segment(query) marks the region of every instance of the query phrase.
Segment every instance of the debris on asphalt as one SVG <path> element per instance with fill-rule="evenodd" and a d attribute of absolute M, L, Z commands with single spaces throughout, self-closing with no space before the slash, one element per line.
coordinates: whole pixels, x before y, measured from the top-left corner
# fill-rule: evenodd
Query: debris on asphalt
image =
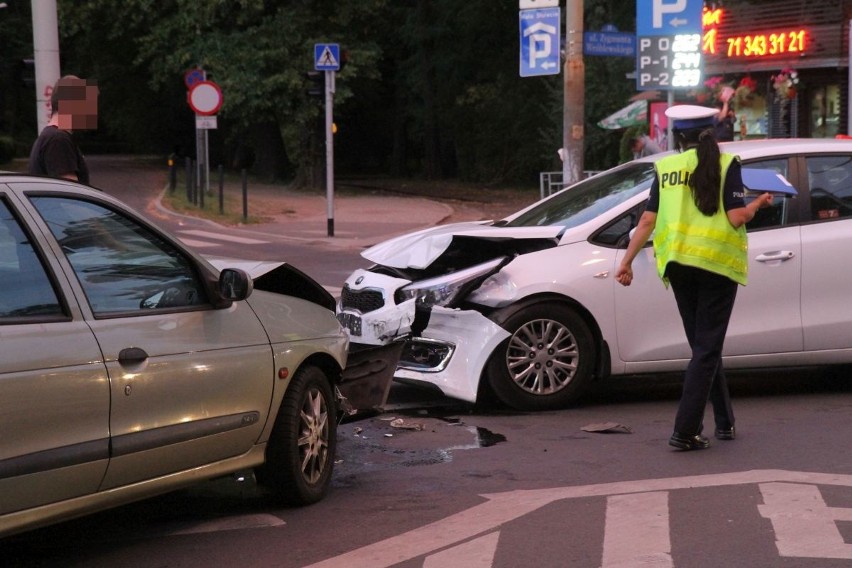
<path fill-rule="evenodd" d="M 600 423 L 588 424 L 580 429 L 587 432 L 608 433 L 631 433 L 634 431 L 628 426 L 613 422 L 606 422 L 604 423 Z"/>
<path fill-rule="evenodd" d="M 405 422 L 403 418 L 396 418 L 390 422 L 390 426 L 394 428 L 403 429 L 413 430 L 418 431 L 422 431 L 424 428 L 423 424 L 417 423 L 409 423 Z"/>

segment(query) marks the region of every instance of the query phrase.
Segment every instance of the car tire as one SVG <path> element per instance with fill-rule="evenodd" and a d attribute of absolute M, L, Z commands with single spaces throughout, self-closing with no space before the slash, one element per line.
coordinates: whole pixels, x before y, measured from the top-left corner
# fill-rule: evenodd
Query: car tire
<path fill-rule="evenodd" d="M 573 310 L 565 305 L 539 302 L 522 308 L 510 308 L 502 313 L 496 313 L 494 319 L 512 335 L 497 347 L 491 355 L 485 369 L 490 387 L 501 402 L 517 410 L 534 411 L 564 408 L 579 397 L 592 378 L 595 358 L 595 350 L 592 335 L 586 322 Z"/>
<path fill-rule="evenodd" d="M 257 471 L 258 482 L 274 490 L 285 505 L 306 505 L 320 501 L 328 491 L 331 482 L 336 446 L 336 408 L 330 379 L 319 367 L 308 366 L 300 369 L 292 379 L 282 403 L 266 449 L 266 461 Z"/>

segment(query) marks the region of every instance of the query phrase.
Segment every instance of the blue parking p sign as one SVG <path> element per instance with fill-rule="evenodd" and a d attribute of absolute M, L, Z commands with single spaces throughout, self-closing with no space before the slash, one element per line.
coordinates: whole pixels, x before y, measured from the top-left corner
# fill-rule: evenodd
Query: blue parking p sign
<path fill-rule="evenodd" d="M 702 26 L 703 0 L 637 0 L 637 36 L 652 36 L 702 33 Z"/>
<path fill-rule="evenodd" d="M 519 11 L 520 43 L 520 73 L 522 77 L 559 74 L 560 68 L 560 39 L 559 35 L 561 11 L 559 7 L 540 9 L 528 9 Z"/>

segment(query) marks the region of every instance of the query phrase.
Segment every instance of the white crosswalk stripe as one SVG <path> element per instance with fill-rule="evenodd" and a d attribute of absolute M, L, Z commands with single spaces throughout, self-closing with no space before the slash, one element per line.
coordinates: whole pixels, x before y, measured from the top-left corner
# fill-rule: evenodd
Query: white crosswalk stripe
<path fill-rule="evenodd" d="M 206 241 L 200 241 L 192 239 L 181 238 L 180 240 L 186 245 L 195 249 L 206 248 L 221 246 L 223 243 L 217 243 Z"/>
<path fill-rule="evenodd" d="M 666 567 L 673 568 L 688 565 L 673 560 L 668 503 L 673 491 L 757 484 L 765 504 L 751 504 L 751 514 L 769 518 L 773 526 L 777 556 L 784 557 L 818 559 L 852 559 L 852 544 L 846 542 L 836 523 L 852 520 L 852 508 L 828 507 L 819 492 L 818 484 L 852 489 L 852 475 L 776 470 L 752 470 L 719 474 L 617 482 L 536 490 L 517 490 L 483 496 L 487 501 L 437 521 L 316 563 L 306 568 L 377 568 L 394 566 L 403 561 L 423 557 L 423 568 L 438 566 L 494 566 L 498 555 L 500 531 L 508 530 L 509 524 L 559 501 L 577 498 L 606 497 L 606 514 L 601 564 L 593 564 L 608 568 Z M 771 539 L 770 535 L 761 533 L 760 538 Z"/>
<path fill-rule="evenodd" d="M 241 244 L 267 244 L 269 241 L 255 239 L 224 234 L 200 230 L 186 230 L 177 232 L 181 235 L 186 235 L 219 241 Z M 183 241 L 189 244 L 188 240 L 182 238 Z"/>

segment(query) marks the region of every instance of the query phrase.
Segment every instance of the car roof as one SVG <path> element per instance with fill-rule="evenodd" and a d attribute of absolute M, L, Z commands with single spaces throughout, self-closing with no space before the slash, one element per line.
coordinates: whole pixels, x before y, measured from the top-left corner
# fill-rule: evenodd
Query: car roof
<path fill-rule="evenodd" d="M 719 143 L 722 151 L 734 154 L 745 160 L 775 155 L 788 154 L 801 154 L 843 152 L 852 153 L 852 139 L 789 138 L 771 138 Z M 670 151 L 665 153 L 655 154 L 636 161 L 653 162 L 674 152 Z"/>
<path fill-rule="evenodd" d="M 23 182 L 30 182 L 37 181 L 50 183 L 53 190 L 62 191 L 66 190 L 77 191 L 82 191 L 84 190 L 101 192 L 96 188 L 81 183 L 76 181 L 63 178 L 59 178 L 41 175 L 18 172 L 8 172 L 0 170 L 0 183 L 9 184 L 13 184 Z"/>

